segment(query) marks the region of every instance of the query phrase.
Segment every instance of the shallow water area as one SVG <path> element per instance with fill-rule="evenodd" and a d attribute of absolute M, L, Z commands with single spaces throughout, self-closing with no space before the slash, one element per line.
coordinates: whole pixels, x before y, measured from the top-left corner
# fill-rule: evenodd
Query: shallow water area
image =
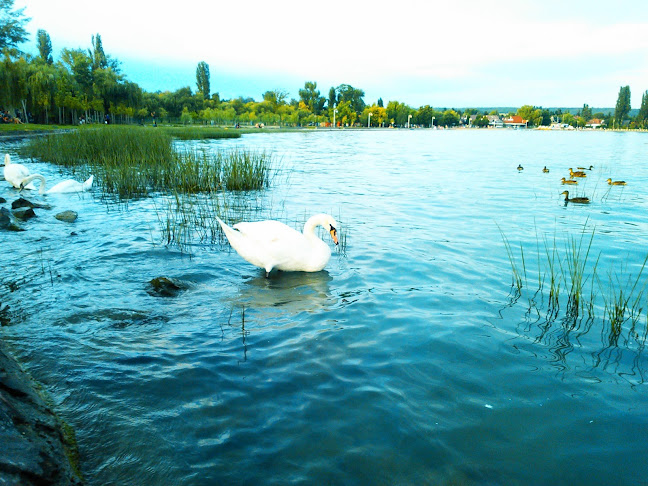
<path fill-rule="evenodd" d="M 32 197 L 54 206 L 21 225 L 25 232 L 1 234 L 6 251 L 0 277 L 9 324 L 1 332 L 25 366 L 49 390 L 62 417 L 75 427 L 87 484 L 541 484 L 647 484 L 648 422 L 646 312 L 613 328 L 604 315 L 610 274 L 632 283 L 646 257 L 648 170 L 642 164 L 648 150 L 648 135 L 643 133 L 514 131 L 510 130 L 342 130 L 245 135 L 242 139 L 184 143 L 209 151 L 239 147 L 270 151 L 279 158 L 282 172 L 262 197 L 270 213 L 297 228 L 313 213 L 328 212 L 340 221 L 344 248 L 334 252 L 325 272 L 264 275 L 224 245 L 194 242 L 190 255 L 163 244 L 160 225 L 165 209 L 164 196 L 117 204 L 104 201 L 96 189 L 87 194 Z M 547 254 L 556 248 L 562 259 L 573 241 L 588 249 L 586 295 L 594 289 L 593 312 L 569 318 L 564 300 L 556 316 L 550 313 L 547 283 L 538 291 L 538 268 L 547 271 Z M 595 166 L 569 194 L 590 196 L 590 205 L 563 204 L 561 179 L 570 167 Z M 182 281 L 187 287 L 169 298 L 151 293 L 148 282 L 161 275 Z M 55 182 L 71 176 L 48 164 L 20 160 L 13 141 L 0 148 Z M 508 241 L 524 282 L 520 291 L 511 285 L 513 272 L 504 240 Z M 56 221 L 54 213 L 71 208 L 80 215 L 74 224 Z M 0 193 L 10 204 L 18 193 L 2 181 Z M 609 187 L 606 178 L 628 180 L 628 186 Z"/>

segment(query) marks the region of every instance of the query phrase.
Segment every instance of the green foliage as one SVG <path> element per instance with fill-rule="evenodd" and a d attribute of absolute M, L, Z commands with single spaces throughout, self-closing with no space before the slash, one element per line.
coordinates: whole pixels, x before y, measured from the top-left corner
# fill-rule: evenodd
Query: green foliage
<path fill-rule="evenodd" d="M 479 128 L 488 127 L 489 123 L 489 119 L 485 116 L 478 116 L 473 123 L 473 127 L 474 126 Z"/>
<path fill-rule="evenodd" d="M 357 115 L 363 111 L 365 107 L 365 103 L 363 99 L 365 93 L 363 90 L 355 88 L 347 84 L 343 84 L 336 87 L 338 105 L 344 102 L 348 102 L 350 107 Z"/>
<path fill-rule="evenodd" d="M 202 61 L 198 63 L 196 70 L 196 76 L 197 88 L 198 92 L 202 94 L 205 98 L 209 98 L 210 94 L 210 73 L 209 66 L 206 62 Z"/>
<path fill-rule="evenodd" d="M 630 92 L 630 86 L 622 86 L 620 89 L 615 109 L 614 115 L 614 119 L 616 127 L 621 127 L 628 118 L 628 115 L 631 109 L 630 100 L 631 93 Z"/>
<path fill-rule="evenodd" d="M 518 109 L 516 114 L 520 116 L 525 120 L 528 120 L 530 125 L 538 126 L 542 124 L 543 119 L 543 115 L 542 110 L 534 107 L 530 105 L 524 105 Z"/>
<path fill-rule="evenodd" d="M 413 114 L 414 110 L 406 104 L 395 101 L 389 101 L 386 108 L 387 116 L 390 122 L 396 125 L 402 127 L 407 125 L 409 114 Z"/>
<path fill-rule="evenodd" d="M 642 128 L 648 128 L 648 90 L 643 93 L 642 97 L 641 106 L 638 114 L 636 118 L 637 125 Z"/>
<path fill-rule="evenodd" d="M 40 59 L 49 65 L 53 64 L 52 51 L 52 47 L 50 38 L 48 33 L 42 29 L 37 30 L 37 46 L 39 53 Z"/>
<path fill-rule="evenodd" d="M 26 41 L 28 37 L 27 32 L 23 25 L 31 19 L 24 17 L 24 13 L 25 7 L 13 11 L 14 0 L 0 0 L 0 51 L 7 49 L 16 48 L 20 44 Z"/>
<path fill-rule="evenodd" d="M 299 92 L 300 100 L 308 107 L 310 111 L 316 115 L 318 115 L 322 113 L 325 102 L 326 104 L 326 100 L 324 97 L 320 96 L 320 92 L 317 88 L 317 83 L 308 81 L 305 85 L 304 89 L 300 89 Z"/>
<path fill-rule="evenodd" d="M 336 106 L 337 102 L 337 95 L 336 91 L 334 87 L 329 88 L 328 105 L 329 110 L 333 109 Z"/>
<path fill-rule="evenodd" d="M 92 61 L 92 70 L 104 69 L 108 67 L 108 62 L 107 57 L 103 49 L 101 38 L 100 34 L 97 33 L 96 36 L 92 36 L 92 41 L 93 49 L 89 53 L 91 57 Z"/>

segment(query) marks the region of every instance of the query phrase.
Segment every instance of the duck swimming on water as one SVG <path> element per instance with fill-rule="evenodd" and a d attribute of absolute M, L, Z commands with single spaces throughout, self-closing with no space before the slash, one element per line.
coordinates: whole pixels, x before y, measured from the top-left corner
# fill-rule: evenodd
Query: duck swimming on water
<path fill-rule="evenodd" d="M 518 172 L 519 171 L 525 170 L 524 169 L 521 165 L 520 163 L 517 168 Z"/>
<path fill-rule="evenodd" d="M 582 171 L 573 171 L 572 168 L 569 168 L 570 177 L 587 177 L 586 173 Z"/>
<path fill-rule="evenodd" d="M 543 173 L 549 173 L 549 169 L 545 166 L 544 167 L 542 170 Z"/>
<path fill-rule="evenodd" d="M 590 171 L 595 167 L 591 165 L 590 164 L 589 168 L 583 167 L 578 167 L 576 168 L 580 171 L 588 170 Z"/>
<path fill-rule="evenodd" d="M 585 197 L 581 197 L 569 198 L 569 191 L 565 191 L 561 193 L 561 195 L 565 195 L 565 203 L 572 202 L 570 203 L 587 204 L 590 202 L 589 198 Z"/>
<path fill-rule="evenodd" d="M 612 179 L 608 177 L 607 182 L 610 185 L 625 185 L 628 184 L 624 181 L 612 181 Z"/>
<path fill-rule="evenodd" d="M 578 181 L 571 179 L 567 179 L 563 177 L 561 180 L 562 184 L 578 185 Z"/>

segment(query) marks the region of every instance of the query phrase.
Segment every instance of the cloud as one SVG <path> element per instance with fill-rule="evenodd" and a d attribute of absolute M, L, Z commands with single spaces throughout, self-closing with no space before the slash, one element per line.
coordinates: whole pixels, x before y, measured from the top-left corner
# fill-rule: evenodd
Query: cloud
<path fill-rule="evenodd" d="M 423 86 L 433 87 L 430 93 L 439 98 L 456 97 L 455 105 L 491 90 L 493 97 L 517 99 L 533 85 L 537 99 L 555 99 L 570 95 L 579 104 L 582 79 L 591 79 L 601 90 L 610 88 L 602 79 L 613 77 L 614 93 L 597 93 L 597 99 L 615 98 L 620 84 L 636 83 L 638 93 L 644 70 L 636 68 L 648 58 L 648 22 L 635 21 L 648 17 L 648 2 L 633 0 L 623 3 L 623 8 L 581 0 L 567 2 L 511 0 L 485 2 L 480 0 L 391 2 L 360 0 L 353 2 L 334 0 L 324 3 L 292 0 L 229 2 L 187 0 L 171 9 L 164 3 L 112 0 L 107 7 L 85 0 L 16 0 L 16 7 L 27 6 L 26 14 L 33 17 L 29 29 L 45 28 L 49 32 L 55 47 L 89 47 L 92 34 L 101 33 L 105 51 L 129 65 L 159 66 L 170 84 L 175 69 L 180 85 L 193 84 L 195 64 L 206 60 L 213 73 L 226 73 L 251 87 L 274 82 L 315 80 L 322 86 L 350 83 L 372 93 L 381 91 L 384 98 L 399 95 L 417 102 L 424 96 Z M 141 76 L 128 76 L 137 83 Z"/>

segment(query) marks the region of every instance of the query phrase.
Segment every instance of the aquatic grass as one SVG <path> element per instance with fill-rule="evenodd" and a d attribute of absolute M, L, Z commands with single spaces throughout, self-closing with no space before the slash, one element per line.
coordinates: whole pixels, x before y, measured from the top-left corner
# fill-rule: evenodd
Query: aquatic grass
<path fill-rule="evenodd" d="M 218 158 L 222 168 L 222 178 L 224 185 L 227 189 L 232 191 L 243 190 L 262 189 L 269 186 L 270 182 L 270 175 L 271 167 L 269 163 L 269 157 L 263 152 L 252 152 L 240 149 L 236 149 L 228 154 L 225 160 L 220 152 Z"/>
<path fill-rule="evenodd" d="M 512 272 L 512 283 L 511 288 L 515 290 L 515 294 L 518 298 L 521 293 L 523 287 L 521 274 L 518 268 L 517 262 L 513 254 L 510 243 L 508 239 L 503 232 L 501 228 L 497 225 L 503 240 L 506 252 L 511 266 Z M 521 253 L 523 251 L 522 244 L 520 244 Z M 522 260 L 524 263 L 524 258 L 522 254 Z"/>
<path fill-rule="evenodd" d="M 185 148 L 181 150 L 175 148 L 171 136 L 163 130 L 147 127 L 110 126 L 98 128 L 86 128 L 59 134 L 49 135 L 28 141 L 22 148 L 23 153 L 27 156 L 71 168 L 73 173 L 78 172 L 80 177 L 87 177 L 91 172 L 96 176 L 97 184 L 108 197 L 113 196 L 120 200 L 146 196 L 152 193 L 211 193 L 224 189 L 245 191 L 262 189 L 270 186 L 275 170 L 273 157 L 269 153 L 240 149 L 210 153 L 203 150 Z"/>
<path fill-rule="evenodd" d="M 504 244 L 509 260 L 513 277 L 514 298 L 508 306 L 513 305 L 521 296 L 525 288 L 534 293 L 526 316 L 528 320 L 531 309 L 536 307 L 535 296 L 548 291 L 547 312 L 540 339 L 548 332 L 552 323 L 562 315 L 561 324 L 570 331 L 581 327 L 583 319 L 587 318 L 587 324 L 584 332 L 588 332 L 596 318 L 596 309 L 603 309 L 599 319 L 602 332 L 609 346 L 617 346 L 624 331 L 628 336 L 635 335 L 639 339 L 637 328 L 645 309 L 644 304 L 648 282 L 645 270 L 648 263 L 648 254 L 644 259 L 636 275 L 629 272 L 623 264 L 608 273 L 607 279 L 600 277 L 601 254 L 592 261 L 591 254 L 596 230 L 592 230 L 589 234 L 584 230 L 578 238 L 569 236 L 562 247 L 556 244 L 556 234 L 551 241 L 543 236 L 546 258 L 538 258 L 538 289 L 529 288 L 526 276 L 527 268 L 524 264 L 524 278 L 507 237 L 502 233 Z M 642 335 L 648 336 L 648 314 L 646 330 L 641 330 Z M 561 313 L 561 302 L 566 304 Z M 521 245 L 520 256 L 525 253 Z"/>
<path fill-rule="evenodd" d="M 217 216 L 229 223 L 246 220 L 276 219 L 281 215 L 274 210 L 272 201 L 264 197 L 262 193 L 256 192 L 247 193 L 222 191 L 210 195 L 177 193 L 167 199 L 164 207 L 156 209 L 162 241 L 167 245 L 177 247 L 181 252 L 191 254 L 194 246 L 199 244 L 210 245 L 224 245 L 227 241 L 217 220 Z"/>
<path fill-rule="evenodd" d="M 624 277 L 622 273 L 610 271 L 607 285 L 603 287 L 608 291 L 603 293 L 604 306 L 604 313 L 610 327 L 610 344 L 616 344 L 621 333 L 622 327 L 625 321 L 629 319 L 631 323 L 631 328 L 634 329 L 640 318 L 643 308 L 641 305 L 648 281 L 647 281 L 639 288 L 640 280 L 643 273 L 648 262 L 648 254 L 643 262 L 637 275 L 634 279 L 630 276 Z"/>
<path fill-rule="evenodd" d="M 566 245 L 565 258 L 569 278 L 568 285 L 568 295 L 566 313 L 568 317 L 573 320 L 578 318 L 583 307 L 583 292 L 584 284 L 587 280 L 586 272 L 588 259 L 595 231 L 592 230 L 591 238 L 583 256 L 583 232 L 578 242 L 575 238 L 570 238 Z M 592 271 L 595 273 L 596 265 Z"/>
<path fill-rule="evenodd" d="M 174 138 L 182 140 L 223 139 L 229 139 L 240 138 L 242 134 L 241 132 L 225 128 L 194 126 L 190 126 L 188 127 L 159 127 L 158 129 L 164 132 Z"/>

